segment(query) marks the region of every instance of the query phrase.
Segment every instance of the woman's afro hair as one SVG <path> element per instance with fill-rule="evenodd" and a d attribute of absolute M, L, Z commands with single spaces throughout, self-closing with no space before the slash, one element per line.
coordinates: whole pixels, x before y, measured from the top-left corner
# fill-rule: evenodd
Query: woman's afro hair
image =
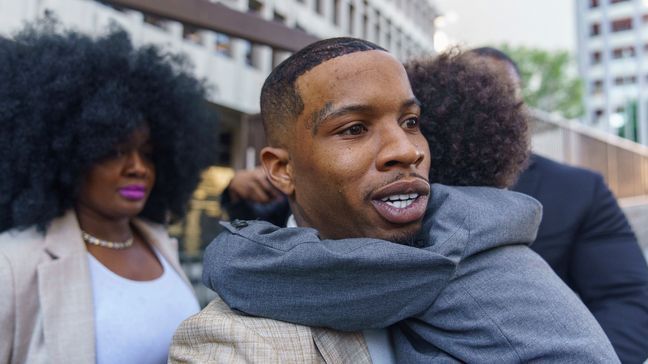
<path fill-rule="evenodd" d="M 43 231 L 49 222 L 74 206 L 79 185 L 90 166 L 111 153 L 114 147 L 144 123 L 149 125 L 157 178 L 149 199 L 140 216 L 162 223 L 173 217 L 181 217 L 192 192 L 199 181 L 201 170 L 211 164 L 216 154 L 214 141 L 216 122 L 207 109 L 205 85 L 191 75 L 191 69 L 184 58 L 166 53 L 154 46 L 134 47 L 125 31 L 113 28 L 105 35 L 95 38 L 71 30 L 62 30 L 55 20 L 46 19 L 38 25 L 28 25 L 12 38 L 0 38 L 0 169 L 0 232 L 13 228 L 24 228 L 35 225 Z"/>
<path fill-rule="evenodd" d="M 430 182 L 450 185 L 507 187 L 511 185 L 525 166 L 528 154 L 527 117 L 523 103 L 515 97 L 515 86 L 504 80 L 494 68 L 487 67 L 483 61 L 478 62 L 474 55 L 454 49 L 433 58 L 418 59 L 408 62 L 406 68 L 414 94 L 422 104 L 421 128 L 429 144 L 431 156 Z"/>

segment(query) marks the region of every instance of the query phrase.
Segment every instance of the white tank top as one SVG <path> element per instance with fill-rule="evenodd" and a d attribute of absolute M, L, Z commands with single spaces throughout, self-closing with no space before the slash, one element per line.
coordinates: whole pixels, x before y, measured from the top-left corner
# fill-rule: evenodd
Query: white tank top
<path fill-rule="evenodd" d="M 134 281 L 120 276 L 109 270 L 94 257 L 88 253 L 92 284 L 94 304 L 96 359 L 96 364 L 127 363 L 166 363 L 170 344 L 175 330 L 183 320 L 199 311 L 199 305 L 190 288 L 164 258 L 155 251 L 164 271 L 160 277 L 149 281 Z"/>

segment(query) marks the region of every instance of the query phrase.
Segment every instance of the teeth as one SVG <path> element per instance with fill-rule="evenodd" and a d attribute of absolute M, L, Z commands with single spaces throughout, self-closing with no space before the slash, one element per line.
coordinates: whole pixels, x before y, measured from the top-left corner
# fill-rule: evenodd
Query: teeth
<path fill-rule="evenodd" d="M 402 209 L 407 207 L 411 205 L 414 201 L 413 199 L 407 199 L 409 200 L 405 200 L 387 201 L 386 203 L 391 206 L 395 208 Z"/>
<path fill-rule="evenodd" d="M 419 195 L 418 193 L 412 193 L 410 194 L 401 194 L 388 196 L 381 199 L 383 202 L 387 202 L 392 201 L 390 202 L 401 201 L 408 201 L 416 199 Z"/>

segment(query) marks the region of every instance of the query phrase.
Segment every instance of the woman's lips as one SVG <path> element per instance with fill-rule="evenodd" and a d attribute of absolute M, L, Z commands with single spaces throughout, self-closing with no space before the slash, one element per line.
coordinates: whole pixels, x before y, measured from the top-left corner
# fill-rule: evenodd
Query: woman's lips
<path fill-rule="evenodd" d="M 146 189 L 144 186 L 136 185 L 132 185 L 130 186 L 126 186 L 118 189 L 120 195 L 126 199 L 136 201 L 144 199 L 146 195 Z"/>
<path fill-rule="evenodd" d="M 373 194 L 371 202 L 378 213 L 386 220 L 395 224 L 407 224 L 421 220 L 425 213 L 430 190 L 429 183 L 422 179 L 417 178 L 413 180 L 401 180 L 388 185 L 378 190 Z"/>

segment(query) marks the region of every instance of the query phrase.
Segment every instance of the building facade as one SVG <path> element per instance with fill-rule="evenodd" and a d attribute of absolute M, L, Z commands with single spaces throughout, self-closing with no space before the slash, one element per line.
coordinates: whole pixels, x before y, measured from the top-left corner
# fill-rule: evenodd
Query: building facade
<path fill-rule="evenodd" d="M 585 123 L 601 129 L 648 146 L 648 94 L 645 90 L 648 80 L 648 21 L 648 1 L 642 0 L 577 0 L 577 12 L 579 70 L 585 85 Z"/>

